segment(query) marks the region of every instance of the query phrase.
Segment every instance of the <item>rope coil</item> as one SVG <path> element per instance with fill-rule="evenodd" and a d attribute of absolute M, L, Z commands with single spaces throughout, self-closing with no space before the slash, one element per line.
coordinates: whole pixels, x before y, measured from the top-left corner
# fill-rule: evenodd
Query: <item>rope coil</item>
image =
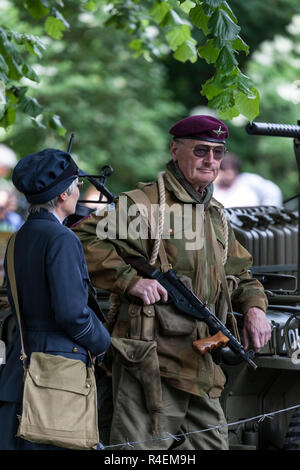
<path fill-rule="evenodd" d="M 163 178 L 164 172 L 160 172 L 157 179 L 159 198 L 159 208 L 158 227 L 152 252 L 150 260 L 150 265 L 154 265 L 157 259 L 159 251 L 161 240 L 164 224 L 165 209 L 166 205 L 165 190 L 164 180 Z"/>

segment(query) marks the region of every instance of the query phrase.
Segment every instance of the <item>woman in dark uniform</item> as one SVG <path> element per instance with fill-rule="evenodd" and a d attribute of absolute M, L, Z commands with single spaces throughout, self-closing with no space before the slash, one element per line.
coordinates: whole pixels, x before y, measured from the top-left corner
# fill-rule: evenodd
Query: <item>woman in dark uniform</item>
<path fill-rule="evenodd" d="M 13 182 L 17 189 L 24 194 L 30 204 L 28 218 L 17 234 L 15 244 L 15 271 L 25 348 L 27 356 L 36 351 L 61 355 L 89 363 L 88 351 L 95 357 L 101 358 L 111 342 L 108 332 L 88 305 L 88 291 L 89 277 L 80 241 L 74 233 L 62 223 L 64 219 L 75 212 L 76 204 L 79 196 L 78 177 L 81 173 L 69 153 L 54 149 L 47 149 L 27 156 L 20 160 L 13 172 Z M 36 444 L 17 437 L 18 417 L 22 411 L 23 383 L 23 366 L 20 356 L 21 348 L 19 330 L 7 348 L 7 362 L 0 367 L 0 450 L 59 449 L 53 446 Z M 8 296 L 14 312 L 11 290 L 8 282 Z M 7 259 L 4 267 L 7 274 Z"/>

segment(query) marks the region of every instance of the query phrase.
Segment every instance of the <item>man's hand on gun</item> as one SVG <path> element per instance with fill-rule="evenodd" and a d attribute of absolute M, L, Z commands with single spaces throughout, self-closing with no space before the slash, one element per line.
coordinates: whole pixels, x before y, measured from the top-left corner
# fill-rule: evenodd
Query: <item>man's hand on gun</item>
<path fill-rule="evenodd" d="M 168 298 L 168 294 L 166 290 L 158 281 L 149 279 L 140 279 L 128 292 L 129 294 L 135 296 L 139 298 L 143 301 L 144 305 L 150 305 L 155 303 L 159 301 L 167 302 Z"/>
<path fill-rule="evenodd" d="M 271 334 L 271 328 L 264 311 L 256 307 L 250 308 L 245 316 L 243 331 L 243 336 L 245 351 L 249 348 L 250 343 L 252 344 L 255 352 L 258 352 L 270 340 Z M 166 302 L 168 299 L 168 293 L 164 287 L 156 280 L 142 278 L 135 285 L 135 286 L 130 289 L 129 294 L 139 298 L 143 301 L 144 305 L 151 305 L 159 301 Z"/>

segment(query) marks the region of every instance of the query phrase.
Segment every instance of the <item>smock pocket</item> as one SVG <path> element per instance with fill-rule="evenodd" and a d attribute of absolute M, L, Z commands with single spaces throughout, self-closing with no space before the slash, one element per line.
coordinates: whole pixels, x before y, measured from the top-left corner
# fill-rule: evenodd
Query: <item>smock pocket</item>
<path fill-rule="evenodd" d="M 160 373 L 157 352 L 157 345 L 156 341 L 144 341 L 125 338 L 117 338 L 111 337 L 111 344 L 114 351 L 115 361 L 122 367 L 132 376 L 140 382 L 146 399 L 146 404 L 148 411 L 156 411 L 162 408 L 162 395 Z"/>
<path fill-rule="evenodd" d="M 154 304 L 155 311 L 160 325 L 162 334 L 167 335 L 175 336 L 184 335 L 190 335 L 197 326 L 197 320 L 190 317 L 176 309 L 176 305 L 173 303 L 158 304 Z M 178 276 L 185 286 L 192 291 L 192 282 L 190 278 L 184 275 L 180 275 L 182 276 Z"/>

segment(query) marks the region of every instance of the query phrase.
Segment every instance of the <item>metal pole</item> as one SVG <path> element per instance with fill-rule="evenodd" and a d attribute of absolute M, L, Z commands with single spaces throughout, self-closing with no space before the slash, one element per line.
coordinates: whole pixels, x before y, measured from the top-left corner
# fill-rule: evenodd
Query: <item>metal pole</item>
<path fill-rule="evenodd" d="M 296 125 L 291 125 L 271 123 L 264 123 L 254 122 L 246 124 L 246 130 L 248 134 L 252 134 L 269 136 L 288 137 L 294 137 L 294 150 L 298 169 L 299 183 L 300 185 L 300 120 L 298 120 Z M 298 263 L 297 270 L 297 293 L 300 294 L 300 227 L 300 191 L 298 191 L 298 255 L 297 259 Z"/>
<path fill-rule="evenodd" d="M 297 278 L 297 292 L 299 296 L 300 294 L 300 229 L 300 192 L 299 190 L 298 198 L 298 257 Z M 297 164 L 299 181 L 299 188 L 300 190 L 300 142 L 299 138 L 295 138 L 294 141 L 294 150 Z M 300 119 L 296 122 L 300 125 Z"/>

